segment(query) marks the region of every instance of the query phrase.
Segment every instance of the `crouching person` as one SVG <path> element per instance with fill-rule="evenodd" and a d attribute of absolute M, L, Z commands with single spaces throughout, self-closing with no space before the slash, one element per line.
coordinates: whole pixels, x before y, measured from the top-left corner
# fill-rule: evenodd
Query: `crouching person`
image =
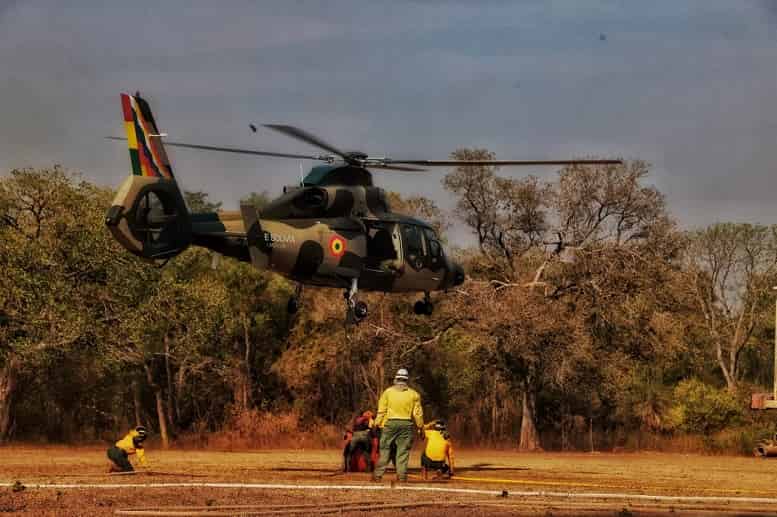
<path fill-rule="evenodd" d="M 138 426 L 134 430 L 130 430 L 124 437 L 107 450 L 107 455 L 112 463 L 110 472 L 134 472 L 133 467 L 129 460 L 130 455 L 136 455 L 140 466 L 147 467 L 147 463 L 143 444 L 147 437 L 147 432 L 146 428 L 142 426 Z"/>
<path fill-rule="evenodd" d="M 439 420 L 424 426 L 424 436 L 427 440 L 425 449 L 421 457 L 422 476 L 424 480 L 428 479 L 428 470 L 435 471 L 435 479 L 442 477 L 444 475 L 450 478 L 454 475 L 454 456 L 452 443 L 444 421 Z"/>
<path fill-rule="evenodd" d="M 348 465 L 352 468 L 352 457 L 356 454 L 361 454 L 363 459 L 360 463 L 364 463 L 364 471 L 372 472 L 374 468 L 372 460 L 372 446 L 371 431 L 374 425 L 373 415 L 371 411 L 366 411 L 354 420 L 352 428 L 353 430 L 350 442 L 350 454 L 348 458 Z"/>
<path fill-rule="evenodd" d="M 344 472 L 372 472 L 374 464 L 372 458 L 372 452 L 373 430 L 374 426 L 373 413 L 370 411 L 365 411 L 364 413 L 356 417 L 353 421 L 350 429 L 347 430 L 344 437 Z"/>

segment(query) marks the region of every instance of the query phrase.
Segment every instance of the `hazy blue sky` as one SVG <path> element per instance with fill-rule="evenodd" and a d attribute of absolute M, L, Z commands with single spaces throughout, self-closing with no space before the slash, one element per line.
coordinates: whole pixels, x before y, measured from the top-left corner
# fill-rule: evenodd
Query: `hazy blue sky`
<path fill-rule="evenodd" d="M 104 185 L 117 185 L 130 169 L 125 146 L 101 139 L 105 135 L 123 135 L 118 92 L 140 90 L 152 103 L 161 130 L 182 141 L 304 152 L 314 150 L 265 130 L 252 134 L 247 123 L 283 122 L 307 128 L 343 148 L 407 158 L 444 158 L 458 146 L 486 146 L 503 158 L 562 158 L 591 154 L 645 159 L 654 165 L 651 179 L 668 197 L 670 208 L 685 226 L 723 220 L 777 222 L 777 0 L 464 2 L 457 1 L 303 2 L 126 1 L 109 8 L 104 1 L 0 0 L 0 174 L 16 167 L 62 164 Z M 299 176 L 299 162 L 178 150 L 170 150 L 173 166 L 185 188 L 208 191 L 229 209 L 246 192 L 265 189 L 275 193 Z M 444 169 L 422 178 L 375 173 L 385 188 L 430 196 L 447 208 L 453 203 L 440 184 Z M 502 169 L 504 175 L 532 173 L 551 178 L 555 170 Z"/>

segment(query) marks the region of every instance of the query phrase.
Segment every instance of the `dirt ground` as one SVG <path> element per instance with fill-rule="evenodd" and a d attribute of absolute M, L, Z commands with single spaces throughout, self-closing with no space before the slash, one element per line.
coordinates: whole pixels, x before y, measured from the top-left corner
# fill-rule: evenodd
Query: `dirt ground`
<path fill-rule="evenodd" d="M 39 516 L 156 515 L 275 515 L 333 513 L 351 515 L 483 515 L 777 515 L 777 461 L 752 458 L 649 453 L 590 454 L 582 453 L 519 454 L 514 452 L 465 450 L 457 453 L 457 477 L 449 481 L 423 482 L 413 468 L 408 484 L 393 484 L 394 473 L 387 473 L 382 484 L 371 483 L 368 474 L 343 474 L 338 471 L 340 458 L 338 450 L 285 450 L 230 452 L 211 451 L 147 450 L 151 470 L 133 475 L 108 475 L 104 449 L 92 448 L 36 447 L 0 447 L 0 514 Z M 296 488 L 257 486 L 234 486 L 238 484 L 257 485 L 292 485 Z M 410 467 L 418 467 L 419 455 L 414 450 Z M 653 499 L 644 496 L 662 496 L 670 499 Z"/>

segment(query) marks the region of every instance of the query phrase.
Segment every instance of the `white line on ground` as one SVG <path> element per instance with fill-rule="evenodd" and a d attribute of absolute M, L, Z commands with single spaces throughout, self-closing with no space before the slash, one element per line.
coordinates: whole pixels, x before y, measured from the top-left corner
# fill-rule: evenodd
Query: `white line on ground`
<path fill-rule="evenodd" d="M 412 486 L 400 485 L 396 486 L 384 485 L 312 485 L 284 484 L 220 483 L 211 482 L 209 483 L 128 483 L 82 484 L 32 483 L 23 485 L 28 489 L 115 489 L 138 488 L 227 488 L 277 490 L 361 490 L 373 491 L 386 490 L 397 490 L 501 496 L 506 492 L 511 497 L 538 497 L 576 499 L 609 499 L 649 501 L 653 502 L 720 503 L 753 503 L 777 505 L 777 498 L 753 497 L 693 496 L 672 496 L 620 493 L 563 492 L 547 491 L 508 491 L 444 487 Z M 16 483 L 0 482 L 0 487 L 12 488 Z"/>

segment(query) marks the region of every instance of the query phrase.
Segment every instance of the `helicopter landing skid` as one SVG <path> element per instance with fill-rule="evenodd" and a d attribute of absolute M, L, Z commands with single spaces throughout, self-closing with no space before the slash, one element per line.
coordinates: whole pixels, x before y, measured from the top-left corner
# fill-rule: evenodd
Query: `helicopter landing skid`
<path fill-rule="evenodd" d="M 424 300 L 420 300 L 415 303 L 414 308 L 414 314 L 420 315 L 431 316 L 434 310 L 434 306 L 431 300 L 430 292 L 425 292 Z"/>
<path fill-rule="evenodd" d="M 344 296 L 346 303 L 346 324 L 357 324 L 363 320 L 368 315 L 368 308 L 365 302 L 356 300 L 356 295 L 358 291 L 358 278 L 351 278 L 351 287 L 344 291 Z"/>

